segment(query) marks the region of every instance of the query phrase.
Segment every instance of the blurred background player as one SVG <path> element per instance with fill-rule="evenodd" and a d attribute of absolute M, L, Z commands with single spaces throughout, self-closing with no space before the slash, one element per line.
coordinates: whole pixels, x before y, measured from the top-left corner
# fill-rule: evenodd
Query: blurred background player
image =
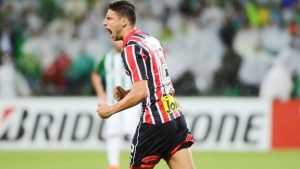
<path fill-rule="evenodd" d="M 106 55 L 97 62 L 95 62 L 95 66 L 93 71 L 91 74 L 91 80 L 97 95 L 101 101 L 103 101 L 109 104 L 113 104 L 115 101 L 113 95 L 113 91 L 116 86 L 121 86 L 126 89 L 131 87 L 130 77 L 125 74 L 120 54 L 122 47 L 122 41 L 114 41 L 113 46 L 110 51 L 106 53 Z M 131 108 L 123 111 L 123 112 L 106 120 L 105 122 L 106 140 L 108 161 L 109 165 L 109 169 L 119 169 L 119 160 L 122 144 L 123 138 L 128 139 L 132 137 L 134 133 L 134 129 L 138 122 L 138 112 L 140 112 L 140 106 L 138 105 Z"/>

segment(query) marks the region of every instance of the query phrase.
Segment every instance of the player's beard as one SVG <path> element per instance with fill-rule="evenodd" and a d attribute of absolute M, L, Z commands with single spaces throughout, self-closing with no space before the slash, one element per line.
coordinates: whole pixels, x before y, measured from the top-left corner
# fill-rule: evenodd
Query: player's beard
<path fill-rule="evenodd" d="M 116 41 L 123 40 L 122 36 L 116 34 L 116 35 L 113 40 Z"/>
<path fill-rule="evenodd" d="M 122 28 L 118 28 L 120 29 L 116 29 L 115 34 L 114 41 L 123 40 L 122 33 Z"/>

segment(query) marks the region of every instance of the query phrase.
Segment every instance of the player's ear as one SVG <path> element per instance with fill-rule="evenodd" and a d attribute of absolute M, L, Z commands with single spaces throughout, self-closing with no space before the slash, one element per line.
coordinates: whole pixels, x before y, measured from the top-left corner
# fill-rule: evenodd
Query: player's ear
<path fill-rule="evenodd" d="M 128 22 L 128 19 L 124 17 L 122 17 L 122 26 L 123 28 L 127 26 Z"/>

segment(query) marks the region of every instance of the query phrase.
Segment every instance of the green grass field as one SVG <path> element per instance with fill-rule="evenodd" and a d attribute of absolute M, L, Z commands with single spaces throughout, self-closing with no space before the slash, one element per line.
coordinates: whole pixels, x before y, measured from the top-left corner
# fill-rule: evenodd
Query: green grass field
<path fill-rule="evenodd" d="M 106 169 L 107 165 L 105 152 L 56 152 L 57 151 L 49 152 L 23 152 L 1 151 L 0 154 L 0 169 Z M 252 152 L 250 153 L 216 152 L 193 152 L 195 164 L 197 169 L 300 169 L 300 150 L 298 151 L 276 151 L 264 153 L 256 153 Z M 122 159 L 121 163 L 122 169 L 128 169 L 129 152 L 123 152 L 121 158 Z M 154 169 L 166 169 L 168 168 L 164 161 L 161 161 Z"/>

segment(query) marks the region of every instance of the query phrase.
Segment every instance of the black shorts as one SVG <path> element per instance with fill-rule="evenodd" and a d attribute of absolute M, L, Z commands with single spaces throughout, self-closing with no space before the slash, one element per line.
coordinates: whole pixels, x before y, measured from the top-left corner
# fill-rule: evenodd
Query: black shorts
<path fill-rule="evenodd" d="M 159 162 L 161 158 L 167 160 L 176 152 L 181 149 L 190 147 L 195 141 L 193 137 L 188 130 L 184 116 L 182 116 L 169 122 L 161 124 L 153 125 L 141 123 L 138 126 L 133 139 L 131 147 L 131 160 L 130 165 L 132 169 L 141 168 L 148 168 L 153 167 Z"/>

